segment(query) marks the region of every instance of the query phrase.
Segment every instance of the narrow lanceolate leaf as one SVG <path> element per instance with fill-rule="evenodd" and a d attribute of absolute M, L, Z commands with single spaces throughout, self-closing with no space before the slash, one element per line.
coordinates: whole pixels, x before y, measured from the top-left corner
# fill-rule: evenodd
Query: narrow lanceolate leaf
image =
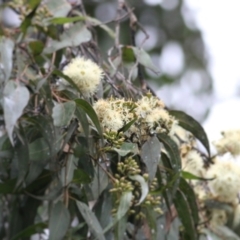
<path fill-rule="evenodd" d="M 176 208 L 178 215 L 181 221 L 184 228 L 184 231 L 183 231 L 185 238 L 183 239 L 196 240 L 198 239 L 197 232 L 191 210 L 189 204 L 185 195 L 182 191 L 178 189 L 173 200 L 175 208 Z"/>
<path fill-rule="evenodd" d="M 177 144 L 167 135 L 162 133 L 158 133 L 157 136 L 160 142 L 162 142 L 168 154 L 171 161 L 172 167 L 175 171 L 177 171 L 181 169 L 181 160 L 180 155 Z"/>
<path fill-rule="evenodd" d="M 99 122 L 98 117 L 91 105 L 86 101 L 82 99 L 77 99 L 75 100 L 77 107 L 78 107 L 82 109 L 89 117 L 92 121 L 98 131 L 99 135 L 102 136 L 102 131 L 101 126 Z"/>
<path fill-rule="evenodd" d="M 77 206 L 82 216 L 86 222 L 88 226 L 90 231 L 95 239 L 101 240 L 105 240 L 104 234 L 101 226 L 95 215 L 89 208 L 85 203 L 78 201 L 77 202 Z"/>
<path fill-rule="evenodd" d="M 68 210 L 64 205 L 62 202 L 58 202 L 52 207 L 49 223 L 49 229 L 50 231 L 49 240 L 56 240 L 63 239 L 66 233 L 70 223 L 70 215 Z"/>
<path fill-rule="evenodd" d="M 45 231 L 43 230 L 47 228 L 47 224 L 43 222 L 39 222 L 39 223 L 34 224 L 26 228 L 13 237 L 11 240 L 17 240 L 25 238 L 30 238 L 32 235 L 42 233 Z"/>
<path fill-rule="evenodd" d="M 146 165 L 148 172 L 149 176 L 149 180 L 152 181 L 156 174 L 157 168 L 158 162 L 159 164 L 161 147 L 159 140 L 158 141 L 157 137 L 153 136 L 143 144 L 141 152 L 141 157 L 143 161 Z"/>
<path fill-rule="evenodd" d="M 191 215 L 193 219 L 195 226 L 197 226 L 199 220 L 198 209 L 197 203 L 196 200 L 195 194 L 192 188 L 187 182 L 185 179 L 181 178 L 180 177 L 179 188 L 184 194 L 188 203 L 189 207 L 190 207 Z"/>
<path fill-rule="evenodd" d="M 9 79 L 12 69 L 12 59 L 14 47 L 14 43 L 10 38 L 2 37 L 0 39 L 0 53 L 1 59 L 0 61 L 2 66 L 0 69 L 0 82 L 1 84 Z"/>
<path fill-rule="evenodd" d="M 4 110 L 4 120 L 6 124 L 6 129 L 10 140 L 13 145 L 13 139 L 12 135 L 15 124 L 16 126 L 17 121 L 19 118 L 23 113 L 23 111 L 27 104 L 30 97 L 29 91 L 28 90 L 25 86 L 17 85 L 12 81 L 9 81 L 5 87 L 4 92 L 3 106 Z"/>
<path fill-rule="evenodd" d="M 185 129 L 193 134 L 203 145 L 206 149 L 209 156 L 210 156 L 210 150 L 209 141 L 206 133 L 201 125 L 193 118 L 185 113 L 181 111 L 174 110 L 170 110 L 169 113 L 173 116 L 179 121 L 179 125 Z"/>
<path fill-rule="evenodd" d="M 113 148 L 119 155 L 123 157 L 130 153 L 134 154 L 135 155 L 139 152 L 137 144 L 133 143 L 124 142 L 121 146 L 120 148 Z"/>
<path fill-rule="evenodd" d="M 65 126 L 69 124 L 73 116 L 75 111 L 76 105 L 74 101 L 68 101 L 70 102 L 62 103 L 57 103 L 54 107 L 52 111 L 52 116 L 54 124 L 54 126 L 60 127 Z"/>
<path fill-rule="evenodd" d="M 142 48 L 132 47 L 134 54 L 139 63 L 155 72 L 159 72 L 159 70 L 153 63 L 151 59 L 151 58 L 148 53 L 143 50 Z"/>
<path fill-rule="evenodd" d="M 140 205 L 145 199 L 149 191 L 148 183 L 146 181 L 141 175 L 136 175 L 132 176 L 129 176 L 130 179 L 136 181 L 140 183 L 141 189 L 141 198 L 140 198 L 138 203 L 135 205 Z"/>
<path fill-rule="evenodd" d="M 132 198 L 132 192 L 130 191 L 128 192 L 124 192 L 121 197 L 117 213 L 115 219 L 104 229 L 104 233 L 108 232 L 113 226 L 121 221 L 122 221 L 119 226 L 123 226 L 125 221 L 126 221 L 126 214 L 129 209 L 130 208 L 132 203 L 131 204 Z"/>
<path fill-rule="evenodd" d="M 74 47 L 78 46 L 82 43 L 87 42 L 90 40 L 91 40 L 91 32 L 87 29 L 85 25 L 80 22 L 78 22 L 63 33 L 60 37 L 60 41 L 53 40 L 49 42 L 49 46 L 44 49 L 44 53 L 48 54 L 51 53 L 52 53 L 60 49 L 68 47 Z"/>

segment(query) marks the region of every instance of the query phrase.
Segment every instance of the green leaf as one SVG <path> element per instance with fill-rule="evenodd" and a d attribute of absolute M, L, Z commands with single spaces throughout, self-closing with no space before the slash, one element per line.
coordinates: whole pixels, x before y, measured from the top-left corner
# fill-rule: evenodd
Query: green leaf
<path fill-rule="evenodd" d="M 48 0 L 47 2 L 46 0 L 46 5 L 49 10 L 53 15 L 55 17 L 63 17 L 67 16 L 67 15 L 71 9 L 71 6 L 69 2 L 64 0 Z"/>
<path fill-rule="evenodd" d="M 61 179 L 64 186 L 68 186 L 72 181 L 74 176 L 74 173 L 76 169 L 77 161 L 78 163 L 78 158 L 77 158 L 72 154 L 68 154 L 68 156 L 66 166 L 61 169 Z"/>
<path fill-rule="evenodd" d="M 135 62 L 136 59 L 134 53 L 133 48 L 130 46 L 123 46 L 122 49 L 122 60 L 127 63 L 130 63 Z"/>
<path fill-rule="evenodd" d="M 89 122 L 87 116 L 85 112 L 82 108 L 77 105 L 76 108 L 75 114 L 80 123 L 83 130 L 86 138 L 88 139 L 89 135 Z"/>
<path fill-rule="evenodd" d="M 152 181 L 156 174 L 157 169 L 157 165 L 159 164 L 161 148 L 161 145 L 157 137 L 153 136 L 154 137 L 150 137 L 143 145 L 141 151 L 141 158 L 142 160 L 146 165 L 148 172 L 149 176 L 149 180 Z"/>
<path fill-rule="evenodd" d="M 130 47 L 132 48 L 136 58 L 137 59 L 139 63 L 155 72 L 159 72 L 159 69 L 153 64 L 151 59 L 148 53 L 146 53 L 143 49 L 131 46 Z"/>
<path fill-rule="evenodd" d="M 36 40 L 37 41 L 33 41 L 29 42 L 29 46 L 34 56 L 40 55 L 44 48 L 44 45 L 42 41 Z"/>
<path fill-rule="evenodd" d="M 20 29 L 21 27 L 21 29 L 24 34 L 26 33 L 29 26 L 31 26 L 31 22 L 33 17 L 34 17 L 39 4 L 41 3 L 41 0 L 30 0 L 29 2 L 28 0 L 28 5 L 31 9 L 30 13 L 27 15 L 21 24 Z"/>
<path fill-rule="evenodd" d="M 126 124 L 121 128 L 118 130 L 118 133 L 123 132 L 123 133 L 127 131 L 137 119 L 134 119 L 132 120 Z"/>
<path fill-rule="evenodd" d="M 94 177 L 92 181 L 89 185 L 90 191 L 89 190 L 90 195 L 89 196 L 89 200 L 97 200 L 101 193 L 105 190 L 109 183 L 109 181 L 108 177 L 106 173 L 101 167 L 97 166 L 96 165 L 95 170 Z"/>
<path fill-rule="evenodd" d="M 67 101 L 69 102 L 61 103 L 57 103 L 54 107 L 52 111 L 52 116 L 54 124 L 54 126 L 61 127 L 68 125 L 72 119 L 76 108 L 76 105 L 74 101 Z"/>
<path fill-rule="evenodd" d="M 139 182 L 139 183 L 141 187 L 141 198 L 140 198 L 138 203 L 135 205 L 140 205 L 145 199 L 149 192 L 148 182 L 146 182 L 146 180 L 140 175 L 136 175 L 132 176 L 128 176 L 130 179 L 135 181 Z"/>
<path fill-rule="evenodd" d="M 199 213 L 198 206 L 196 201 L 196 197 L 193 188 L 189 185 L 185 179 L 181 178 L 180 177 L 179 188 L 185 196 L 189 206 L 190 207 L 191 215 L 193 218 L 195 226 L 197 226 L 199 219 L 198 211 Z"/>
<path fill-rule="evenodd" d="M 193 134 L 203 145 L 206 149 L 209 156 L 210 158 L 210 149 L 208 137 L 203 128 L 195 119 L 183 112 L 182 111 L 170 110 L 169 113 L 173 116 L 179 121 L 179 125 L 185 129 Z"/>
<path fill-rule="evenodd" d="M 82 99 L 76 99 L 75 101 L 77 105 L 77 107 L 81 108 L 89 117 L 92 121 L 96 128 L 100 136 L 102 137 L 102 129 L 98 119 L 98 117 L 91 105 L 86 101 Z"/>
<path fill-rule="evenodd" d="M 82 216 L 86 222 L 88 226 L 90 231 L 96 239 L 101 240 L 105 240 L 104 234 L 101 226 L 95 215 L 89 208 L 85 203 L 77 201 L 77 206 L 79 210 L 80 211 Z"/>
<path fill-rule="evenodd" d="M 14 46 L 14 42 L 9 38 L 5 37 L 0 37 L 0 50 L 1 62 L 2 66 L 0 70 L 0 84 L 7 81 L 9 78 L 11 74 L 12 68 L 12 62 Z"/>
<path fill-rule="evenodd" d="M 107 227 L 112 221 L 112 212 L 111 214 L 112 208 L 112 196 L 108 189 L 106 189 L 100 196 L 97 202 L 94 206 L 93 210 L 100 223 L 102 227 L 103 228 Z M 112 233 L 110 230 L 109 232 L 105 234 L 106 239 L 112 239 Z"/>
<path fill-rule="evenodd" d="M 177 144 L 167 135 L 162 133 L 158 133 L 157 136 L 160 142 L 162 142 L 166 150 L 169 155 L 171 161 L 172 167 L 175 171 L 179 171 L 181 168 L 181 160 L 180 155 Z"/>
<path fill-rule="evenodd" d="M 11 240 L 20 240 L 26 238 L 28 238 L 35 234 L 39 233 L 43 233 L 43 230 L 47 228 L 47 224 L 43 222 L 39 222 L 39 223 L 34 224 L 26 228 L 13 237 Z"/>
<path fill-rule="evenodd" d="M 147 224 L 149 226 L 151 233 L 151 239 L 153 240 L 157 240 L 157 217 L 155 212 L 153 208 L 151 206 L 146 208 L 146 213 L 145 211 Z M 145 237 L 144 238 L 145 240 Z"/>
<path fill-rule="evenodd" d="M 62 239 L 65 235 L 68 229 L 70 222 L 70 215 L 68 210 L 64 205 L 62 202 L 57 202 L 53 207 L 51 211 L 49 223 L 49 229 L 50 231 L 49 240 L 57 240 Z"/>
<path fill-rule="evenodd" d="M 124 192 L 121 197 L 120 199 L 120 203 L 118 209 L 116 217 L 117 221 L 119 221 L 124 215 L 125 217 L 125 215 L 131 206 L 132 194 L 132 192 L 128 191 L 130 192 Z"/>
<path fill-rule="evenodd" d="M 133 153 L 134 155 L 138 153 L 139 152 L 137 144 L 133 143 L 124 142 L 121 146 L 120 148 L 113 148 L 114 150 L 115 151 L 121 156 L 123 157 L 130 153 Z"/>
<path fill-rule="evenodd" d="M 27 173 L 29 169 L 29 159 L 30 161 L 29 154 L 29 146 L 26 134 L 25 134 L 24 130 L 20 124 L 20 128 L 19 132 L 21 133 L 21 137 L 22 143 L 15 144 L 17 145 L 15 148 L 15 158 L 17 159 L 18 163 L 18 178 L 16 187 L 20 185 L 24 180 Z"/>
<path fill-rule="evenodd" d="M 50 23 L 55 24 L 59 24 L 63 25 L 61 24 L 71 23 L 84 20 L 83 16 L 77 16 L 75 17 L 57 17 L 50 19 Z"/>
<path fill-rule="evenodd" d="M 0 193 L 3 194 L 11 194 L 15 192 L 16 179 L 11 179 L 9 180 L 8 180 L 2 183 L 0 183 Z"/>
<path fill-rule="evenodd" d="M 75 83 L 76 82 L 73 82 L 71 78 L 70 78 L 66 75 L 65 75 L 60 71 L 56 69 L 54 69 L 52 73 L 54 75 L 56 75 L 60 77 L 60 78 L 64 78 L 67 82 L 69 82 L 72 87 L 74 87 L 75 90 L 77 90 L 77 92 L 81 93 L 78 87 Z"/>
<path fill-rule="evenodd" d="M 74 183 L 81 184 L 86 184 L 91 182 L 91 179 L 88 174 L 81 169 L 75 169 L 74 171 L 73 178 L 72 182 Z"/>
<path fill-rule="evenodd" d="M 191 210 L 186 197 L 184 193 L 178 189 L 176 192 L 176 194 L 173 200 L 175 207 L 178 213 L 178 215 L 183 225 L 184 229 L 184 233 L 185 237 L 184 239 L 189 240 L 196 240 L 198 239 L 197 232 Z"/>
<path fill-rule="evenodd" d="M 193 180 L 197 180 L 206 181 L 213 180 L 216 178 L 202 178 L 195 175 L 191 173 L 186 171 L 182 171 L 181 174 L 184 179 Z"/>
<path fill-rule="evenodd" d="M 60 39 L 59 41 L 53 40 L 49 42 L 49 46 L 44 49 L 44 53 L 48 54 L 51 53 L 55 52 L 60 49 L 68 47 L 74 47 L 78 46 L 83 43 L 88 41 L 91 40 L 91 33 L 86 27 L 83 23 L 79 22 L 72 26 L 67 30 L 60 35 Z"/>
<path fill-rule="evenodd" d="M 12 135 L 15 124 L 16 125 L 17 121 L 21 116 L 23 113 L 23 111 L 27 104 L 30 97 L 30 95 L 28 89 L 24 86 L 18 85 L 14 82 L 13 81 L 9 81 L 5 87 L 4 92 L 3 106 L 4 110 L 4 120 L 6 124 L 6 129 L 11 142 L 13 145 L 13 139 Z"/>

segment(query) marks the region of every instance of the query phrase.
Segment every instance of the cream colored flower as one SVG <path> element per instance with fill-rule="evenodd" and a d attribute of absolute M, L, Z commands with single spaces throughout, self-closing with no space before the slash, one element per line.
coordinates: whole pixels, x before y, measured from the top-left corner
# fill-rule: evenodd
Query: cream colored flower
<path fill-rule="evenodd" d="M 215 179 L 208 182 L 208 185 L 211 191 L 214 198 L 220 201 L 234 204 L 236 200 L 238 193 L 240 190 L 240 166 L 239 164 L 235 162 L 230 160 L 226 161 L 227 160 L 216 159 L 214 164 L 210 167 L 206 173 L 206 178 L 215 178 Z"/>
<path fill-rule="evenodd" d="M 114 109 L 110 100 L 105 100 L 101 99 L 95 103 L 93 107 L 97 114 L 101 124 L 104 130 L 113 131 L 117 132 L 120 128 L 122 128 L 124 124 L 122 114 L 121 116 L 120 112 Z"/>
<path fill-rule="evenodd" d="M 182 168 L 183 170 L 191 173 L 199 177 L 202 177 L 205 170 L 203 167 L 204 163 L 202 158 L 198 152 L 194 150 L 192 150 L 188 152 L 185 157 L 182 158 Z"/>
<path fill-rule="evenodd" d="M 89 59 L 86 59 L 82 57 L 78 57 L 74 59 L 63 69 L 63 73 L 72 79 L 72 80 L 77 86 L 83 95 L 83 96 L 88 97 L 92 96 L 97 90 L 97 88 L 103 76 L 103 72 L 101 68 L 95 63 Z M 68 84 L 65 79 L 63 81 L 64 84 Z"/>
<path fill-rule="evenodd" d="M 218 226 L 222 226 L 226 224 L 227 222 L 227 214 L 225 210 L 219 209 L 213 209 L 211 212 L 211 219 L 210 223 L 212 227 Z"/>
<path fill-rule="evenodd" d="M 223 137 L 220 140 L 213 142 L 213 144 L 216 148 L 217 152 L 221 155 L 226 153 L 228 152 L 232 154 L 233 156 L 237 156 L 240 155 L 240 130 L 230 130 L 222 132 Z"/>

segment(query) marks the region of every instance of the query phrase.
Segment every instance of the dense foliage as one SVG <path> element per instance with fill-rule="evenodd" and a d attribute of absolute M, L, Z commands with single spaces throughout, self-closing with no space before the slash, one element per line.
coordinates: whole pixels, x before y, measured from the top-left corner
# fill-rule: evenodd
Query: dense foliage
<path fill-rule="evenodd" d="M 128 18 L 128 29 L 134 34 L 141 27 L 131 8 L 123 1 L 118 1 L 118 13 L 114 22 L 115 31 L 107 25 L 88 15 L 84 4 L 79 4 L 74 1 L 56 0 L 42 1 L 38 0 L 24 1 L 16 0 L 7 4 L 17 10 L 22 21 L 20 27 L 12 29 L 2 28 L 0 42 L 1 64 L 0 74 L 1 84 L 0 106 L 2 126 L 0 141 L 0 239 L 28 239 L 34 235 L 38 239 L 179 239 L 207 239 L 207 235 L 221 240 L 221 236 L 238 237 L 225 225 L 228 219 L 226 213 L 229 208 L 238 209 L 237 195 L 239 187 L 238 181 L 232 188 L 239 172 L 238 167 L 227 163 L 227 167 L 210 155 L 209 143 L 206 134 L 200 124 L 184 112 L 168 109 L 162 100 L 157 97 L 144 78 L 145 68 L 158 73 L 158 69 L 152 62 L 147 52 L 133 43 L 122 46 L 119 40 L 119 31 L 121 24 L 121 18 Z M 232 142 L 237 142 L 238 134 L 227 132 L 228 140 L 222 140 L 215 145 L 221 155 L 229 150 L 233 156 L 239 154 L 238 145 L 231 151 Z M 99 32 L 113 39 L 112 44 L 104 54 L 99 50 L 98 37 Z M 216 175 L 219 169 L 229 169 L 227 181 Z M 219 211 L 224 217 L 224 221 L 216 221 Z M 227 182 L 224 189 L 229 189 L 227 193 L 218 188 Z M 234 217 L 234 226 L 239 226 L 239 219 Z M 218 230 L 219 225 L 223 229 L 219 237 Z M 200 143 L 205 150 L 197 149 Z"/>

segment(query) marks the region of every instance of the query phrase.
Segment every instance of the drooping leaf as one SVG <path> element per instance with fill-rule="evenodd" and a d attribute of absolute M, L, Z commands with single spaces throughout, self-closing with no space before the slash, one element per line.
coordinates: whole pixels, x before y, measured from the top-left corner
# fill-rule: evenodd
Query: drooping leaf
<path fill-rule="evenodd" d="M 138 119 L 134 119 L 132 120 L 125 125 L 117 131 L 119 132 L 117 133 L 123 132 L 125 132 L 133 125 L 131 124 L 135 124 L 133 123 Z"/>
<path fill-rule="evenodd" d="M 135 62 L 136 58 L 132 47 L 130 46 L 123 46 L 122 49 L 122 60 L 127 63 L 130 63 Z"/>
<path fill-rule="evenodd" d="M 193 134 L 203 145 L 206 149 L 209 156 L 210 156 L 210 150 L 209 141 L 206 133 L 202 126 L 192 117 L 181 111 L 174 110 L 170 110 L 169 113 L 175 117 L 179 121 L 179 125 L 185 129 Z"/>
<path fill-rule="evenodd" d="M 78 158 L 76 158 L 73 154 L 69 154 L 67 160 L 66 166 L 61 169 L 61 179 L 64 186 L 68 186 L 72 181 L 73 180 L 74 172 L 75 171 L 77 166 Z"/>
<path fill-rule="evenodd" d="M 86 113 L 82 108 L 77 105 L 76 108 L 75 114 L 81 125 L 81 127 L 83 130 L 86 138 L 88 139 L 89 133 L 89 123 Z"/>
<path fill-rule="evenodd" d="M 94 206 L 93 210 L 100 223 L 103 229 L 104 228 L 106 227 L 113 221 L 111 212 L 112 210 L 112 197 L 110 191 L 109 193 L 109 189 L 106 189 L 100 196 L 97 202 Z M 113 235 L 111 234 L 113 233 L 109 232 L 105 234 L 106 239 L 108 239 Z"/>
<path fill-rule="evenodd" d="M 50 23 L 55 24 L 62 24 L 71 23 L 84 20 L 82 16 L 76 16 L 74 17 L 55 17 L 49 20 Z"/>
<path fill-rule="evenodd" d="M 98 119 L 98 117 L 91 105 L 86 101 L 82 99 L 77 99 L 75 100 L 77 107 L 78 107 L 82 109 L 89 117 L 92 121 L 96 128 L 100 136 L 102 137 L 102 129 Z"/>
<path fill-rule="evenodd" d="M 146 165 L 148 172 L 149 176 L 149 180 L 152 181 L 155 176 L 157 170 L 157 166 L 159 163 L 160 158 L 161 146 L 159 140 L 157 139 L 158 138 L 154 136 L 150 138 L 143 144 L 141 151 L 141 157 L 143 161 Z"/>
<path fill-rule="evenodd" d="M 13 81 L 9 81 L 5 87 L 4 92 L 3 106 L 4 110 L 4 120 L 6 125 L 6 129 L 11 142 L 13 145 L 13 135 L 12 137 L 14 126 L 16 125 L 17 121 L 19 118 L 23 113 L 23 111 L 27 104 L 30 97 L 30 95 L 28 89 L 24 86 L 20 85 L 16 85 Z"/>
<path fill-rule="evenodd" d="M 44 48 L 44 45 L 42 41 L 36 40 L 37 41 L 33 41 L 29 42 L 29 46 L 34 56 L 40 55 Z"/>
<path fill-rule="evenodd" d="M 41 0 L 32 0 L 28 1 L 28 6 L 29 6 L 31 10 L 28 14 L 24 19 L 22 22 L 20 27 L 21 29 L 24 34 L 26 33 L 29 26 L 31 26 L 31 22 L 33 17 L 34 17 L 39 4 L 41 3 Z"/>
<path fill-rule="evenodd" d="M 20 124 L 20 129 L 19 134 L 21 134 L 21 142 L 17 143 L 15 149 L 15 158 L 17 159 L 18 163 L 18 178 L 16 187 L 20 185 L 24 180 L 27 173 L 29 169 L 29 163 L 30 157 L 29 150 L 29 146 L 26 134 L 22 126 Z"/>
<path fill-rule="evenodd" d="M 133 153 L 134 155 L 138 153 L 139 149 L 138 151 L 138 147 L 137 144 L 133 143 L 124 142 L 121 146 L 120 148 L 114 148 L 114 149 L 119 155 L 123 157 L 130 153 Z"/>
<path fill-rule="evenodd" d="M 52 114 L 53 122 L 54 122 L 54 126 L 60 127 L 68 125 L 70 121 L 71 121 L 75 111 L 76 105 L 74 101 L 67 101 L 69 102 L 62 103 L 58 103 L 54 106 Z"/>
<path fill-rule="evenodd" d="M 160 240 L 158 239 L 157 238 L 157 217 L 155 212 L 153 208 L 151 207 L 147 207 L 146 210 L 145 214 L 146 216 L 147 225 L 151 234 L 151 236 L 150 236 L 152 240 Z"/>
<path fill-rule="evenodd" d="M 171 161 L 172 167 L 175 171 L 179 171 L 181 168 L 181 160 L 180 155 L 177 144 L 167 135 L 162 133 L 158 133 L 157 136 L 160 142 L 162 142 L 166 150 L 169 155 Z"/>
<path fill-rule="evenodd" d="M 15 188 L 16 183 L 16 179 L 12 179 L 8 180 L 2 183 L 0 183 L 0 193 L 3 194 L 11 194 L 15 192 L 17 192 Z"/>
<path fill-rule="evenodd" d="M 92 181 L 89 185 L 90 190 L 89 193 L 89 199 L 94 200 L 98 199 L 98 198 L 103 191 L 105 190 L 109 183 L 109 181 L 108 177 L 106 173 L 101 167 L 97 166 L 96 165 L 95 170 L 94 177 Z"/>
<path fill-rule="evenodd" d="M 54 69 L 52 73 L 53 75 L 57 75 L 59 77 L 64 79 L 69 83 L 70 83 L 71 86 L 75 88 L 74 89 L 78 92 L 81 93 L 81 92 L 75 82 L 73 82 L 71 78 L 70 78 L 66 75 L 65 75 L 60 71 L 58 69 Z"/>
<path fill-rule="evenodd" d="M 0 84 L 7 81 L 9 79 L 12 69 L 12 60 L 14 47 L 14 43 L 10 38 L 2 37 L 0 39 L 0 50 L 1 62 L 2 66 L 0 70 Z"/>
<path fill-rule="evenodd" d="M 78 46 L 82 43 L 87 42 L 90 40 L 91 40 L 91 32 L 87 29 L 85 25 L 80 22 L 78 22 L 72 26 L 61 35 L 60 34 L 60 39 L 59 41 L 53 40 L 49 43 L 49 46 L 45 48 L 43 52 L 47 54 L 52 53 L 60 49 L 68 47 L 74 47 Z"/>
<path fill-rule="evenodd" d="M 140 198 L 138 203 L 135 205 L 140 205 L 145 199 L 147 195 L 149 192 L 148 182 L 146 182 L 146 180 L 140 175 L 136 175 L 132 176 L 129 176 L 130 179 L 135 181 L 139 182 L 141 189 L 141 198 Z"/>
<path fill-rule="evenodd" d="M 59 201 L 53 207 L 51 211 L 49 223 L 49 232 L 50 230 L 49 240 L 57 240 L 62 239 L 65 235 L 69 226 L 70 222 L 70 215 L 68 210 L 64 205 L 63 203 Z"/>
<path fill-rule="evenodd" d="M 42 233 L 43 233 L 44 229 L 48 228 L 47 227 L 47 224 L 43 222 L 39 222 L 39 223 L 34 224 L 26 228 L 13 237 L 11 240 L 19 240 L 30 237 L 35 234 Z"/>
<path fill-rule="evenodd" d="M 184 228 L 183 230 L 184 236 L 186 240 L 196 240 L 198 239 L 197 232 L 194 222 L 193 216 L 192 215 L 191 210 L 186 197 L 184 193 L 178 189 L 176 192 L 175 196 L 173 199 L 174 205 L 177 211 L 179 217 L 181 221 Z"/>
<path fill-rule="evenodd" d="M 199 212 L 196 200 L 196 197 L 194 191 L 190 185 L 189 185 L 185 179 L 181 178 L 180 177 L 179 188 L 185 196 L 187 201 L 190 208 L 191 215 L 194 221 L 195 227 L 198 223 L 199 219 L 198 211 Z"/>
<path fill-rule="evenodd" d="M 96 239 L 102 240 L 106 240 L 105 239 L 102 227 L 101 226 L 95 215 L 89 208 L 85 203 L 78 201 L 77 202 L 77 206 L 88 226 L 90 231 Z"/>
<path fill-rule="evenodd" d="M 51 13 L 52 13 L 54 17 L 63 17 L 67 16 L 67 15 L 71 9 L 71 6 L 69 2 L 64 0 L 47 0 L 46 3 L 46 5 Z"/>
<path fill-rule="evenodd" d="M 139 63 L 148 68 L 157 73 L 158 71 L 159 73 L 159 70 L 153 63 L 148 53 L 147 53 L 141 48 L 139 48 L 131 46 L 131 48 L 132 48 L 136 58 L 137 59 Z"/>
<path fill-rule="evenodd" d="M 191 173 L 186 171 L 182 171 L 181 174 L 184 179 L 193 180 L 194 180 L 209 181 L 215 179 L 213 178 L 205 178 L 199 177 Z"/>
<path fill-rule="evenodd" d="M 73 183 L 84 184 L 90 183 L 91 181 L 91 179 L 88 174 L 81 169 L 75 169 L 73 175 L 73 180 L 72 178 Z"/>

